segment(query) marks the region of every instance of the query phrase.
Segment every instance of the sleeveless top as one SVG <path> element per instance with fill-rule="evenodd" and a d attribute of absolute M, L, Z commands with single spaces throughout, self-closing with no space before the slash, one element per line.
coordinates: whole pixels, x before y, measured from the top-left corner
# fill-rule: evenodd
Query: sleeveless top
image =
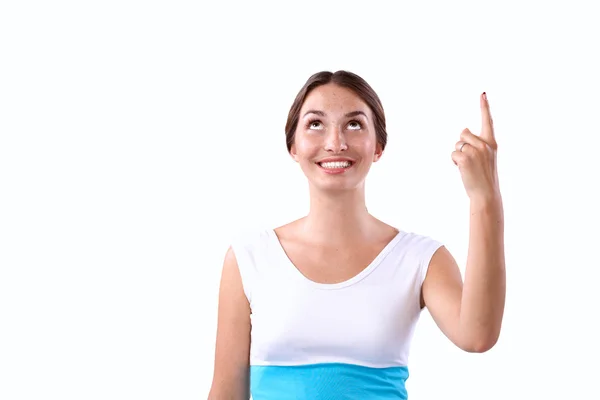
<path fill-rule="evenodd" d="M 317 283 L 307 278 L 292 264 L 273 229 L 261 231 L 237 236 L 231 245 L 237 260 L 245 294 L 249 301 L 251 309 L 250 386 L 252 400 L 330 400 L 407 399 L 405 382 L 409 375 L 407 366 L 410 344 L 420 313 L 420 292 L 431 257 L 442 244 L 426 236 L 400 231 L 364 270 L 345 282 L 331 284 Z"/>

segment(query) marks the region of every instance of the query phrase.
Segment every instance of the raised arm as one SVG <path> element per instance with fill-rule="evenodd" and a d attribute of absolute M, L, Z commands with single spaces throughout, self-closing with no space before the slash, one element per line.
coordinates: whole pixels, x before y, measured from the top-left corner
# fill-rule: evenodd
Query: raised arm
<path fill-rule="evenodd" d="M 432 257 L 422 290 L 422 305 L 427 306 L 434 320 L 447 337 L 462 349 L 472 352 L 483 352 L 493 347 L 499 338 L 505 305 L 506 281 L 504 243 L 504 223 L 503 206 L 498 181 L 496 157 L 497 148 L 489 106 L 485 93 L 480 98 L 482 117 L 482 135 L 476 136 L 466 129 L 461 133 L 461 139 L 456 146 L 456 151 L 452 153 L 452 159 L 459 169 L 470 201 L 470 229 L 468 255 L 465 273 L 464 286 L 457 265 L 454 259 L 444 246 Z"/>
<path fill-rule="evenodd" d="M 250 307 L 243 290 L 241 277 L 233 250 L 229 248 L 225 257 L 220 285 L 214 371 L 212 385 L 209 393 L 208 400 L 248 400 L 250 396 L 249 391 L 249 360 L 250 338 Z"/>

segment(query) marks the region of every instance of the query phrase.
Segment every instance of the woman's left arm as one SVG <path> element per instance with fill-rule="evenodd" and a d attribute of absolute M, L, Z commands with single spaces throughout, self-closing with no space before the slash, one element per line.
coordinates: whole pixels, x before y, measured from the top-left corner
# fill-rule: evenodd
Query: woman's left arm
<path fill-rule="evenodd" d="M 474 135 L 467 128 L 463 131 L 452 158 L 460 171 L 464 185 L 470 200 L 470 225 L 468 253 L 464 284 L 455 260 L 445 247 L 441 247 L 432 257 L 422 289 L 422 306 L 427 306 L 432 317 L 446 336 L 459 347 L 469 352 L 484 352 L 493 347 L 499 338 L 505 306 L 506 281 L 504 245 L 504 223 L 503 206 L 498 181 L 496 155 L 497 147 L 488 103 L 485 93 L 480 98 L 482 113 L 482 130 L 479 136 Z"/>

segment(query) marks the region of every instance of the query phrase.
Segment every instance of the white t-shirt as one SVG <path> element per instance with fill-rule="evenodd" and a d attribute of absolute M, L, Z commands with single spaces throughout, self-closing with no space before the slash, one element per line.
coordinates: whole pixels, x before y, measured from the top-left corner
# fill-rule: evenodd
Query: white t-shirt
<path fill-rule="evenodd" d="M 291 263 L 273 230 L 266 230 L 238 236 L 232 244 L 242 279 L 244 290 L 251 307 L 250 387 L 253 400 L 390 399 L 407 399 L 405 382 L 408 377 L 408 356 L 413 333 L 420 314 L 420 291 L 432 256 L 442 244 L 426 236 L 400 231 L 365 269 L 347 281 L 333 284 L 318 283 L 308 279 Z"/>

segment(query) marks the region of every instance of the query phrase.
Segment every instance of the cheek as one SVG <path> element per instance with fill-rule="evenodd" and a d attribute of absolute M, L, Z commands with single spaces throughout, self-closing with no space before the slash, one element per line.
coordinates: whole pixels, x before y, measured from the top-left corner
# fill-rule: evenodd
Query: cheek
<path fill-rule="evenodd" d="M 318 151 L 319 145 L 316 140 L 312 138 L 300 135 L 302 136 L 296 136 L 295 140 L 296 154 L 301 157 L 305 156 L 309 156 L 316 151 Z"/>
<path fill-rule="evenodd" d="M 349 141 L 348 145 L 362 153 L 370 153 L 375 151 L 376 145 L 376 139 L 369 137 L 357 137 L 353 140 Z"/>

